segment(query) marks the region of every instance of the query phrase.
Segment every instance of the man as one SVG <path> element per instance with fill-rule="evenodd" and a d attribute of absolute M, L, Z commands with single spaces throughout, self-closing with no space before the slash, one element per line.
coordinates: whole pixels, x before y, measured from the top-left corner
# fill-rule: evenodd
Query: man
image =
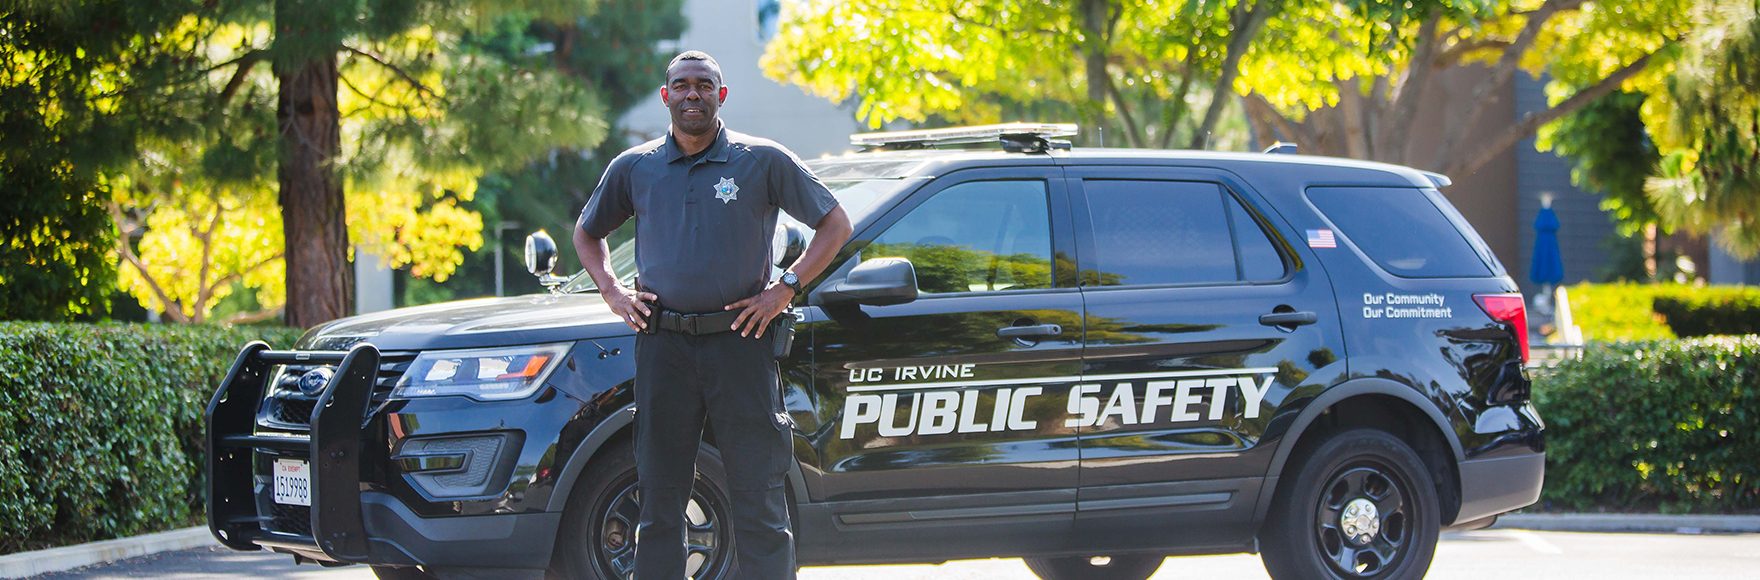
<path fill-rule="evenodd" d="M 643 501 L 637 529 L 636 580 L 678 580 L 685 576 L 685 509 L 694 479 L 694 463 L 705 417 L 711 421 L 727 470 L 740 578 L 748 580 L 794 578 L 795 562 L 784 488 L 784 474 L 793 460 L 790 423 L 780 400 L 771 322 L 799 295 L 802 285 L 819 275 L 852 232 L 848 218 L 826 187 L 790 152 L 774 142 L 726 130 L 717 115 L 728 94 L 717 63 L 703 52 L 689 51 L 672 59 L 660 94 L 672 117 L 668 136 L 630 149 L 612 161 L 577 224 L 573 240 L 582 262 L 609 307 L 637 332 L 635 400 L 638 486 Z M 778 281 L 770 281 L 771 243 L 779 208 L 817 231 L 812 243 Z M 610 267 L 605 237 L 635 215 L 638 288 L 623 287 Z"/>

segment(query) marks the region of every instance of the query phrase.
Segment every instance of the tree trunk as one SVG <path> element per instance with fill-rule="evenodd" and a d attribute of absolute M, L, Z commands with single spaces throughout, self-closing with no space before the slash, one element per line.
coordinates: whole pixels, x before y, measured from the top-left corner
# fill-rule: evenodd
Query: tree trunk
<path fill-rule="evenodd" d="M 1106 124 L 1106 106 L 1110 79 L 1107 69 L 1106 24 L 1109 8 L 1106 0 L 1083 0 L 1080 5 L 1084 37 L 1084 71 L 1086 78 L 1087 107 L 1094 130 L 1088 143 L 1097 146 L 1103 144 L 1100 132 Z"/>
<path fill-rule="evenodd" d="M 339 152 L 339 112 L 337 104 L 338 74 L 335 54 L 276 67 L 279 88 L 277 119 L 281 138 L 278 176 L 286 252 L 286 323 L 292 326 L 305 328 L 349 315 L 353 301 L 353 270 L 346 254 L 349 247 L 342 180 L 334 165 Z"/>

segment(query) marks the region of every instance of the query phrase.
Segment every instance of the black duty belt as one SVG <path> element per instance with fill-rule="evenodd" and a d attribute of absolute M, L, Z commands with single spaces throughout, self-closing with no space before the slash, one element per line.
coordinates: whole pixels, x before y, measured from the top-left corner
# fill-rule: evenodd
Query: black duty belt
<path fill-rule="evenodd" d="M 741 312 L 737 310 L 702 314 L 689 314 L 659 309 L 655 309 L 651 322 L 651 327 L 691 335 L 703 335 L 729 331 Z"/>

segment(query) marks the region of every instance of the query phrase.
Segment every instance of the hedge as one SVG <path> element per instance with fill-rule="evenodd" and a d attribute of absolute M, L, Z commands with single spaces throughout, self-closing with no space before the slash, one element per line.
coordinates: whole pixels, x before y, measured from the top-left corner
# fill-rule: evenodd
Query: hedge
<path fill-rule="evenodd" d="M 1666 323 L 1675 334 L 1682 337 L 1694 337 L 1714 335 L 1739 335 L 1760 333 L 1760 288 L 1740 287 L 1736 288 L 1719 288 L 1715 291 L 1701 292 L 1678 296 L 1659 296 L 1655 298 L 1653 309 L 1665 319 Z"/>
<path fill-rule="evenodd" d="M 28 323 L 0 322 L 0 554 L 49 546 L 113 538 L 195 524 L 202 513 L 202 414 L 208 398 L 243 344 L 259 338 L 279 347 L 290 347 L 300 332 L 292 328 Z"/>
<path fill-rule="evenodd" d="M 1681 284 L 1640 284 L 1630 283 L 1598 284 L 1582 283 L 1568 288 L 1573 321 L 1581 330 L 1586 341 L 1654 340 L 1712 335 L 1760 333 L 1760 288 L 1737 286 L 1696 286 Z"/>
<path fill-rule="evenodd" d="M 1750 336 L 1588 345 L 1581 358 L 1562 363 L 1550 374 L 1536 379 L 1533 398 L 1547 424 L 1548 456 L 1543 503 L 1548 509 L 1720 513 L 1754 513 L 1760 510 L 1760 337 Z"/>

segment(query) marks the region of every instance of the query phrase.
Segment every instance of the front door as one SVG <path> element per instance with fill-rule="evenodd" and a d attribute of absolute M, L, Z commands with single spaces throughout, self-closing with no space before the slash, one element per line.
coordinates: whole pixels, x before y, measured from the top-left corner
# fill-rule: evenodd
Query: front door
<path fill-rule="evenodd" d="M 1070 400 L 1071 423 L 1081 429 L 1081 479 L 1076 536 L 1104 549 L 1148 549 L 1171 545 L 1233 546 L 1251 541 L 1249 522 L 1274 445 L 1258 445 L 1276 407 L 1298 387 L 1329 384 L 1344 373 L 1343 346 L 1331 284 L 1298 238 L 1240 179 L 1221 171 L 1175 168 L 1109 168 L 1103 171 L 1071 168 L 1071 185 L 1088 327 L 1082 383 Z"/>
<path fill-rule="evenodd" d="M 1057 276 L 1055 230 L 1069 227 L 1066 197 L 1055 167 L 963 171 L 938 179 L 899 205 L 851 244 L 861 249 L 840 266 L 836 279 L 863 259 L 907 257 L 915 267 L 920 297 L 906 305 L 825 307 L 809 313 L 815 342 L 812 379 L 824 427 L 814 439 L 818 488 L 853 544 L 880 557 L 895 544 L 908 545 L 915 556 L 944 549 L 990 551 L 1038 550 L 1063 537 L 1073 519 L 1078 456 L 1076 430 L 1064 423 L 1065 395 L 1079 373 L 1082 333 L 1081 297 L 1071 270 Z"/>

